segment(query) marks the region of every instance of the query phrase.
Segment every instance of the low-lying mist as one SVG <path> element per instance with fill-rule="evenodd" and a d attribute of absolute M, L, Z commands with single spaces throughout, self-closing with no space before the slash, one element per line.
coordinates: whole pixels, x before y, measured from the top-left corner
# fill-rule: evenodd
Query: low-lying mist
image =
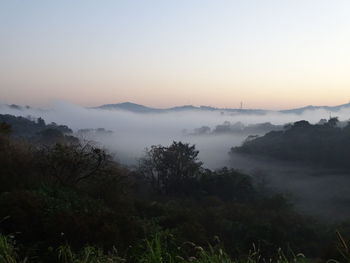
<path fill-rule="evenodd" d="M 263 172 L 270 188 L 290 194 L 296 205 L 300 210 L 311 214 L 329 218 L 338 219 L 349 217 L 350 213 L 345 213 L 350 202 L 350 195 L 344 185 L 349 185 L 350 181 L 344 174 L 334 175 L 332 171 L 318 171 L 308 168 L 272 162 L 256 161 L 249 158 L 227 154 L 232 147 L 240 145 L 250 135 L 263 135 L 260 131 L 252 132 L 250 128 L 250 133 L 240 132 L 216 133 L 212 132 L 201 134 L 193 132 L 197 129 L 206 125 L 213 131 L 217 125 L 221 125 L 225 122 L 234 124 L 238 122 L 246 126 L 268 122 L 274 125 L 282 125 L 305 119 L 311 123 L 316 123 L 321 119 L 329 119 L 330 113 L 325 110 L 308 110 L 301 114 L 271 112 L 264 114 L 254 114 L 211 111 L 184 111 L 152 114 L 148 113 L 135 113 L 119 110 L 106 110 L 86 108 L 63 102 L 57 102 L 50 109 L 42 110 L 30 108 L 19 110 L 4 105 L 0 107 L 0 113 L 26 117 L 30 116 L 35 118 L 42 117 L 47 124 L 53 122 L 69 126 L 80 138 L 94 141 L 112 153 L 119 162 L 130 166 L 137 165 L 139 158 L 144 155 L 145 148 L 155 145 L 169 145 L 173 140 L 195 144 L 200 153 L 199 157 L 204 163 L 204 167 L 214 169 L 226 166 L 240 169 L 252 174 L 258 170 Z M 350 109 L 345 108 L 331 115 L 338 117 L 340 121 L 348 121 L 350 114 Z M 97 129 L 102 128 L 111 132 L 78 131 L 82 129 Z"/>
<path fill-rule="evenodd" d="M 319 168 L 287 162 L 272 160 L 263 157 L 259 158 L 232 153 L 229 166 L 251 175 L 255 178 L 256 183 L 261 184 L 268 191 L 278 192 L 287 195 L 288 197 L 296 207 L 301 212 L 323 220 L 335 222 L 350 218 L 350 211 L 348 208 L 350 204 L 350 192 L 348 191 L 350 183 L 350 176 L 347 172 L 330 169 Z"/>
<path fill-rule="evenodd" d="M 248 135 L 261 135 L 258 130 L 255 134 L 247 133 L 228 133 L 195 135 L 190 133 L 199 127 L 207 126 L 213 129 L 226 121 L 232 123 L 240 122 L 245 125 L 270 122 L 275 125 L 282 125 L 303 119 L 315 124 L 322 118 L 329 118 L 329 112 L 322 110 L 312 110 L 306 111 L 302 114 L 290 114 L 275 112 L 270 112 L 266 114 L 242 114 L 229 112 L 209 111 L 184 111 L 152 114 L 136 113 L 119 110 L 106 110 L 86 108 L 64 102 L 57 102 L 48 109 L 40 110 L 32 108 L 15 109 L 4 105 L 0 107 L 0 113 L 26 117 L 30 116 L 35 118 L 42 117 L 48 123 L 54 123 L 68 125 L 75 133 L 82 129 L 92 129 L 103 128 L 114 133 L 84 133 L 85 139 L 96 141 L 115 155 L 118 160 L 127 164 L 134 164 L 143 154 L 145 148 L 157 144 L 167 145 L 176 140 L 195 144 L 200 151 L 200 157 L 207 168 L 216 168 L 228 164 L 228 153 L 231 147 L 240 145 Z M 350 115 L 350 109 L 344 109 L 336 113 L 340 120 L 347 120 Z"/>

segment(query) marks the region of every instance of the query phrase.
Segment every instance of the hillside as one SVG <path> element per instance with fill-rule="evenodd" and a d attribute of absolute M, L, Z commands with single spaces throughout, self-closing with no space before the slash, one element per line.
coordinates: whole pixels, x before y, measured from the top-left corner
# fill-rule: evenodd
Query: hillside
<path fill-rule="evenodd" d="M 7 114 L 0 114 L 0 124 L 2 129 L 7 130 L 13 137 L 25 139 L 33 142 L 37 142 L 49 144 L 57 142 L 68 142 L 77 143 L 78 139 L 70 135 L 73 131 L 65 125 L 59 125 L 55 123 L 46 124 L 42 118 L 35 119 L 30 117 L 26 118 L 19 116 L 15 116 Z"/>
<path fill-rule="evenodd" d="M 248 155 L 269 157 L 273 159 L 300 163 L 315 166 L 340 169 L 350 169 L 349 157 L 350 155 L 350 123 L 343 127 L 339 127 L 337 118 L 333 118 L 324 123 L 312 125 L 306 121 L 298 121 L 291 125 L 287 125 L 282 131 L 272 131 L 261 137 L 250 137 L 239 147 L 235 147 L 231 149 L 232 153 L 248 154 Z"/>
<path fill-rule="evenodd" d="M 198 262 L 265 262 L 250 258 L 255 255 L 274 263 L 285 250 L 286 262 L 314 262 L 297 258 L 287 251 L 302 251 L 309 258 L 319 257 L 323 259 L 338 257 L 334 244 L 335 234 L 327 230 L 328 226 L 296 211 L 290 201 L 283 195 L 262 187 L 251 175 L 226 167 L 213 170 L 206 169 L 198 158 L 199 152 L 194 145 L 175 141 L 168 146 L 154 145 L 147 149 L 138 166 L 130 168 L 116 162 L 108 152 L 87 143 L 70 143 L 66 134 L 62 137 L 48 136 L 53 140 L 32 140 L 50 131 L 48 135 L 57 134 L 59 130 L 49 129 L 42 119 L 30 120 L 12 116 L 2 116 L 0 127 L 0 244 L 0 263 L 4 252 L 10 260 L 4 262 L 136 262 L 170 262 L 177 263 Z M 349 127 L 341 129 L 335 127 L 336 121 L 329 121 L 322 129 L 342 132 Z M 13 135 L 24 129 L 23 124 L 35 137 L 20 137 Z M 305 122 L 298 122 L 285 131 L 290 131 L 311 126 Z M 348 236 L 350 231 L 346 226 L 336 225 L 337 229 Z M 254 244 L 259 244 L 259 251 L 251 250 Z M 18 258 L 26 259 L 22 261 L 14 261 Z M 39 127 L 44 129 L 38 134 Z M 163 261 L 166 256 L 169 260 Z"/>

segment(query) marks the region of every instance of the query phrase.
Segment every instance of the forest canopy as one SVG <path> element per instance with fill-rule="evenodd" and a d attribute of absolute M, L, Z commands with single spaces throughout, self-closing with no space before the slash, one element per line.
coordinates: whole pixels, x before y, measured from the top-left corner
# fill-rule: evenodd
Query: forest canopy
<path fill-rule="evenodd" d="M 231 153 L 249 154 L 247 155 L 269 157 L 273 159 L 300 163 L 308 165 L 337 169 L 343 169 L 350 170 L 350 164 L 349 160 L 350 152 L 350 123 L 347 123 L 343 128 L 338 125 L 339 122 L 337 118 L 330 118 L 328 121 L 324 121 L 317 124 L 311 124 L 306 121 L 300 121 L 285 126 L 283 130 L 279 131 L 272 131 L 261 137 L 250 137 L 244 142 L 242 146 L 232 148 Z"/>
<path fill-rule="evenodd" d="M 0 260 L 5 257 L 15 260 L 25 259 L 29 262 L 84 262 L 83 258 L 90 258 L 92 262 L 160 262 L 160 258 L 168 258 L 163 262 L 234 262 L 239 259 L 251 260 L 253 243 L 258 250 L 259 257 L 274 260 L 281 256 L 280 248 L 287 253 L 282 256 L 296 260 L 292 251 L 303 252 L 307 257 L 332 258 L 342 258 L 334 245 L 335 229 L 297 212 L 289 200 L 283 195 L 258 187 L 251 176 L 234 169 L 224 167 L 217 170 L 206 169 L 198 159 L 199 152 L 194 145 L 176 141 L 167 146 L 155 145 L 147 150 L 138 167 L 128 168 L 115 161 L 106 150 L 73 139 L 69 136 L 51 137 L 50 143 L 30 137 L 18 139 L 16 131 L 22 122 L 17 120 L 17 127 L 3 121 L 0 127 L 0 244 Z M 345 236 L 350 233 L 348 223 L 336 227 Z M 288 129 L 299 129 L 310 124 L 300 123 Z M 159 259 L 153 259 L 155 250 L 159 252 Z M 37 122 L 28 125 L 24 120 L 24 125 L 37 126 Z M 326 129 L 339 129 L 328 125 Z M 203 250 L 199 254 L 197 246 Z"/>

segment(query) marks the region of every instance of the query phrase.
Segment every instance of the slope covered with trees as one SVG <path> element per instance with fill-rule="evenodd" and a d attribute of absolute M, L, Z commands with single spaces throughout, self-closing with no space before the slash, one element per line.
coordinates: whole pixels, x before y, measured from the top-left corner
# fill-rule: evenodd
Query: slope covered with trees
<path fill-rule="evenodd" d="M 350 123 L 342 127 L 338 127 L 338 118 L 332 118 L 325 122 L 313 125 L 306 121 L 298 121 L 293 124 L 285 126 L 284 130 L 280 131 L 272 131 L 261 137 L 250 137 L 239 147 L 235 147 L 231 149 L 231 153 L 237 153 L 269 157 L 279 160 L 295 162 L 315 166 L 337 169 L 341 169 L 350 170 L 350 164 L 349 160 L 350 152 Z"/>
<path fill-rule="evenodd" d="M 15 116 L 7 114 L 0 114 L 0 124 L 3 133 L 11 134 L 11 136 L 20 139 L 26 139 L 27 141 L 31 141 L 35 143 L 48 144 L 59 142 L 79 142 L 75 137 L 71 136 L 72 132 L 70 128 L 65 125 L 58 125 L 53 122 L 47 125 L 42 118 L 34 118 L 30 117 L 26 118 L 19 116 Z"/>
<path fill-rule="evenodd" d="M 216 171 L 206 170 L 197 158 L 198 153 L 195 146 L 180 142 L 174 142 L 168 146 L 153 146 L 147 151 L 138 168 L 131 170 L 115 162 L 107 152 L 94 146 L 67 139 L 48 144 L 36 141 L 19 140 L 9 132 L 11 127 L 3 124 L 0 129 L 0 257 L 3 262 L 19 262 L 22 258 L 30 262 L 218 262 L 239 262 L 244 259 L 248 262 L 258 262 L 263 258 L 275 260 L 293 258 L 291 251 L 304 252 L 307 257 L 335 258 L 340 256 L 334 244 L 335 236 L 334 228 L 320 224 L 314 220 L 296 213 L 286 198 L 281 195 L 259 190 L 250 176 L 233 169 L 223 168 Z M 349 232 L 349 226 L 345 224 L 338 228 L 346 237 Z M 286 253 L 281 254 L 279 247 Z M 252 253 L 253 243 L 256 249 Z"/>

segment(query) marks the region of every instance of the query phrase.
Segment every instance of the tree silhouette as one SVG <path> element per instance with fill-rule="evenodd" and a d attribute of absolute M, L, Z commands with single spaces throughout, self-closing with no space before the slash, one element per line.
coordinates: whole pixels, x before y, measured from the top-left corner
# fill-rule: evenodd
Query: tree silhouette
<path fill-rule="evenodd" d="M 188 191 L 191 185 L 191 184 L 199 173 L 203 162 L 198 161 L 197 157 L 199 152 L 195 149 L 195 145 L 191 145 L 184 143 L 175 141 L 168 147 L 160 146 L 152 146 L 151 149 L 146 151 L 146 157 L 141 160 L 140 169 L 143 174 L 149 179 L 154 190 L 155 190 L 159 193 L 165 194 L 184 193 Z"/>

